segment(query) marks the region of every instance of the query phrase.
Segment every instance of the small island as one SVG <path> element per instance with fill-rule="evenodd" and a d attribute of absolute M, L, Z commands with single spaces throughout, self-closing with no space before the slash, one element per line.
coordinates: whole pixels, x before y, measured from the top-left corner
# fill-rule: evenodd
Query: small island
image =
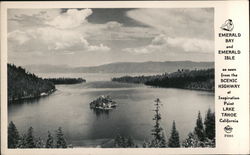
<path fill-rule="evenodd" d="M 110 110 L 116 107 L 117 105 L 117 103 L 116 102 L 112 100 L 110 96 L 105 96 L 103 95 L 99 97 L 95 100 L 90 103 L 90 108 L 93 109 L 109 110 Z"/>

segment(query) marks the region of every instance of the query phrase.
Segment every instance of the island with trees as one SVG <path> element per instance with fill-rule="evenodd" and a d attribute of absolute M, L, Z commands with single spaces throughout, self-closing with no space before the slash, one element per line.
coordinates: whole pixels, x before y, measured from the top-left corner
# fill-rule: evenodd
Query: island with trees
<path fill-rule="evenodd" d="M 114 102 L 110 96 L 105 96 L 103 95 L 99 97 L 90 103 L 90 108 L 93 109 L 106 110 L 110 110 L 116 107 L 117 105 L 117 103 L 115 101 Z"/>
<path fill-rule="evenodd" d="M 190 70 L 186 70 L 182 69 L 172 73 L 165 73 L 161 75 L 145 76 L 137 76 L 133 77 L 129 76 L 120 77 L 116 78 L 112 78 L 112 81 L 130 83 L 142 83 L 146 85 L 159 87 L 172 88 L 181 88 L 186 89 L 199 90 L 214 91 L 214 69 L 210 69 Z"/>

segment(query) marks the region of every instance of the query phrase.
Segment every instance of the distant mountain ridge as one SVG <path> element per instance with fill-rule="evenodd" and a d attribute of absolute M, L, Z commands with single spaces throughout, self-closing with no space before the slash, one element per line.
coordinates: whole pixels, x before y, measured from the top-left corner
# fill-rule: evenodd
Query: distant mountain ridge
<path fill-rule="evenodd" d="M 179 69 L 201 69 L 214 68 L 214 62 L 204 62 L 182 61 L 168 61 L 162 62 L 148 61 L 146 62 L 119 62 L 101 65 L 100 66 L 80 67 L 70 67 L 66 65 L 33 65 L 23 66 L 26 68 L 30 71 L 32 72 L 39 73 L 157 73 L 170 72 L 174 72 L 178 70 Z"/>

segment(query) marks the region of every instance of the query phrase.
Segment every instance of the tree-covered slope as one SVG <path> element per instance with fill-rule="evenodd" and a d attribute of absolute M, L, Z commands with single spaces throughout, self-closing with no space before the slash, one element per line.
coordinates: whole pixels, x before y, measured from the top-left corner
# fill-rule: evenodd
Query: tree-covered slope
<path fill-rule="evenodd" d="M 190 71 L 188 70 L 184 71 L 180 71 L 169 74 L 162 78 L 152 79 L 154 80 L 148 81 L 144 84 L 149 85 L 162 87 L 177 88 L 181 88 L 199 90 L 205 90 L 214 91 L 214 69 L 207 69 L 205 70 L 194 70 Z"/>
<path fill-rule="evenodd" d="M 21 100 L 19 99 L 33 98 L 43 96 L 48 94 L 54 91 L 55 89 L 55 85 L 51 82 L 38 77 L 34 74 L 32 74 L 28 72 L 23 68 L 22 67 L 18 67 L 12 64 L 8 64 L 7 68 L 8 76 L 8 101 Z"/>
<path fill-rule="evenodd" d="M 57 84 L 76 84 L 84 82 L 86 82 L 86 80 L 81 78 L 46 78 L 45 80 L 51 81 L 52 83 Z"/>
<path fill-rule="evenodd" d="M 113 78 L 112 81 L 122 82 L 131 83 L 144 83 L 144 84 L 153 86 L 171 88 L 180 88 L 198 90 L 203 90 L 214 91 L 214 69 L 202 69 L 200 70 L 179 70 L 176 72 L 171 73 L 167 74 L 167 73 L 161 75 L 147 76 L 138 76 L 134 77 L 126 76 L 117 78 Z"/>

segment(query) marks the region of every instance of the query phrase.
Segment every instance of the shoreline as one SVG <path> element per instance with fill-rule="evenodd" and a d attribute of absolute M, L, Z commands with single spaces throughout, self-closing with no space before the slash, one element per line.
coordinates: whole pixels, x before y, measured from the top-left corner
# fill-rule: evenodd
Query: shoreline
<path fill-rule="evenodd" d="M 113 82 L 122 83 L 128 84 L 143 85 L 148 87 L 157 88 L 169 88 L 182 89 L 189 90 L 200 91 L 213 92 L 214 94 L 215 90 L 209 89 L 195 88 L 185 88 L 171 87 L 163 87 L 159 86 L 149 85 L 143 83 L 139 83 L 127 82 L 114 81 L 110 80 Z"/>
<path fill-rule="evenodd" d="M 196 89 L 192 88 L 185 88 L 171 87 L 165 87 L 157 86 L 147 85 L 143 84 L 146 86 L 157 88 L 169 88 L 182 89 L 187 90 L 200 91 L 212 92 L 213 93 L 216 91 L 214 90 L 204 89 L 194 88 Z"/>
<path fill-rule="evenodd" d="M 8 104 L 13 103 L 20 101 L 23 101 L 35 99 L 40 99 L 40 98 L 48 96 L 53 93 L 58 89 L 55 88 L 50 90 L 48 91 L 50 92 L 43 92 L 39 94 L 41 95 L 37 96 L 26 96 L 16 99 L 12 100 L 14 99 L 8 99 Z"/>

